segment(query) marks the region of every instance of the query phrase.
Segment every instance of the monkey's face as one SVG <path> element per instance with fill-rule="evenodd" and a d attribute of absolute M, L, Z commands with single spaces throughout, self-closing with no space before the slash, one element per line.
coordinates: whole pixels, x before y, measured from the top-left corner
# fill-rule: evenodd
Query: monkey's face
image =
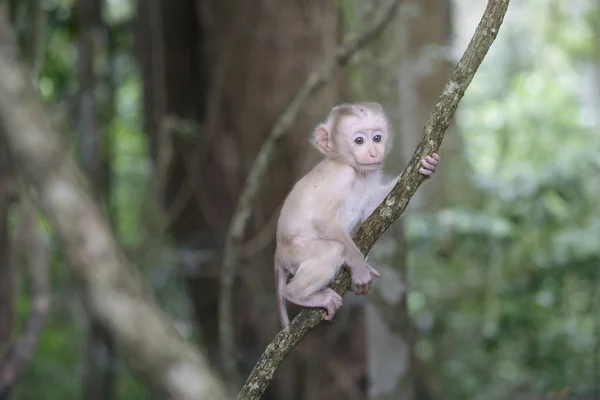
<path fill-rule="evenodd" d="M 386 147 L 389 140 L 387 126 L 384 121 L 376 116 L 368 118 L 345 117 L 338 127 L 342 143 L 338 143 L 340 149 L 344 149 L 347 162 L 360 172 L 371 172 L 380 168 L 386 154 Z"/>

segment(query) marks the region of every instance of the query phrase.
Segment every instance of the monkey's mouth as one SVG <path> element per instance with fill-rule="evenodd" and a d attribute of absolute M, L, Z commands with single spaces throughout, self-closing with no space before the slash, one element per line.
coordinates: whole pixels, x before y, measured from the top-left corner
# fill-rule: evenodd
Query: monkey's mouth
<path fill-rule="evenodd" d="M 373 163 L 358 163 L 358 167 L 361 169 L 368 170 L 374 170 L 380 167 L 382 163 L 380 162 L 375 162 Z"/>
<path fill-rule="evenodd" d="M 381 162 L 376 162 L 372 163 L 359 163 L 360 166 L 370 167 L 374 167 L 382 165 L 381 164 Z"/>

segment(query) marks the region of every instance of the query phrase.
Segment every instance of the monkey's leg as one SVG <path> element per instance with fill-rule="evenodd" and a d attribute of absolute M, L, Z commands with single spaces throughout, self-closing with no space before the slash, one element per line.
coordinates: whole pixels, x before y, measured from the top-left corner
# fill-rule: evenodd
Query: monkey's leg
<path fill-rule="evenodd" d="M 328 241 L 316 241 L 310 245 L 314 249 L 311 253 L 316 254 L 315 257 L 308 259 L 301 263 L 293 278 L 289 282 L 286 286 L 283 292 L 286 299 L 300 306 L 325 308 L 327 312 L 326 320 L 331 320 L 342 304 L 342 297 L 333 290 L 326 287 L 333 281 L 343 262 L 342 257 L 344 249 L 339 243 Z"/>
<path fill-rule="evenodd" d="M 281 263 L 275 258 L 275 279 L 277 299 L 278 311 L 280 317 L 280 321 L 283 327 L 289 326 L 289 318 L 286 305 L 285 298 L 283 293 L 286 283 L 286 273 Z"/>
<path fill-rule="evenodd" d="M 342 250 L 343 261 L 353 267 L 361 267 L 368 270 L 368 265 L 365 260 L 364 256 L 352 239 L 340 224 L 339 220 L 336 218 L 331 218 L 324 222 L 319 222 L 316 226 L 321 234 L 329 239 L 326 243 L 335 243 L 342 246 Z"/>
<path fill-rule="evenodd" d="M 331 232 L 333 236 L 342 246 L 344 260 L 351 272 L 352 286 L 352 291 L 359 295 L 367 294 L 372 287 L 372 276 L 380 277 L 380 273 L 369 265 L 366 261 L 362 253 L 353 241 L 343 230 L 339 224 L 331 224 Z"/>

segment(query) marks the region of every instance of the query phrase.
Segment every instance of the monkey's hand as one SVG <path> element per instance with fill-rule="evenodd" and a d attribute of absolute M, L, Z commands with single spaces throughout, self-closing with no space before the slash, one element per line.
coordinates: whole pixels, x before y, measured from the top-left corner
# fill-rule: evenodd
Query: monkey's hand
<path fill-rule="evenodd" d="M 367 294 L 372 287 L 372 276 L 379 277 L 380 273 L 365 262 L 364 262 L 356 266 L 350 266 L 352 284 L 351 289 L 354 293 L 358 295 L 362 295 Z"/>
<path fill-rule="evenodd" d="M 434 173 L 436 168 L 439 163 L 440 159 L 439 155 L 434 152 L 432 156 L 427 156 L 420 161 L 421 167 L 419 170 L 420 173 L 430 178 Z"/>

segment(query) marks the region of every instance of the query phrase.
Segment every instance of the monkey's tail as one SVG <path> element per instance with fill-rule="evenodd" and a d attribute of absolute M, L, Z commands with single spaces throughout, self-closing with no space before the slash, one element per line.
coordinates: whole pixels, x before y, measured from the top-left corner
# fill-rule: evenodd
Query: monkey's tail
<path fill-rule="evenodd" d="M 276 261 L 275 262 L 275 269 L 276 291 L 278 310 L 281 323 L 284 329 L 289 323 L 289 317 L 287 311 L 286 304 L 286 300 L 283 294 L 286 282 L 286 278 L 283 272 L 283 266 Z"/>

